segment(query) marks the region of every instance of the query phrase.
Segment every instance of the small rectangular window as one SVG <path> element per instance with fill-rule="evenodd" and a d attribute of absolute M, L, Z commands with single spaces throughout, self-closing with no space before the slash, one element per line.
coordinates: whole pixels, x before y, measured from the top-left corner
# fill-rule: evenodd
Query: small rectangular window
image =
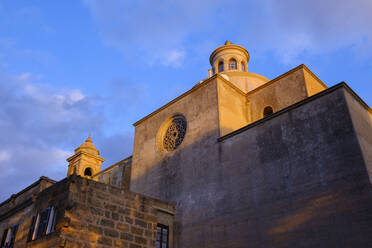
<path fill-rule="evenodd" d="M 43 236 L 51 233 L 54 232 L 55 228 L 57 212 L 57 208 L 53 206 L 42 211 L 33 217 L 31 224 L 30 229 L 28 236 L 28 241 L 31 241 L 39 238 Z"/>
<path fill-rule="evenodd" d="M 14 225 L 14 226 L 5 230 L 4 231 L 2 239 L 0 248 L 13 248 L 14 246 L 15 239 L 18 229 L 18 225 Z"/>
<path fill-rule="evenodd" d="M 157 233 L 156 244 L 156 248 L 168 248 L 169 231 L 169 227 L 161 224 L 158 224 L 157 227 Z"/>

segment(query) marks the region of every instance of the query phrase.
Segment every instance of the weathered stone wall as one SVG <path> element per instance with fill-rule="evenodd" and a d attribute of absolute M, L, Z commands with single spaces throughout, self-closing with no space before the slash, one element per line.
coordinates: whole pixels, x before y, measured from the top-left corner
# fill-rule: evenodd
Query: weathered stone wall
<path fill-rule="evenodd" d="M 217 139 L 219 135 L 219 124 L 217 94 L 217 76 L 213 76 L 209 81 L 177 101 L 136 125 L 133 155 L 131 182 L 131 190 L 163 200 L 176 203 L 175 223 L 177 227 L 175 231 L 176 247 L 202 247 L 199 243 L 195 246 L 188 246 L 187 239 L 181 240 L 187 242 L 179 243 L 181 234 L 183 236 L 183 226 L 187 225 L 204 218 L 210 214 L 220 194 L 221 187 L 219 180 L 223 176 L 218 168 L 218 153 Z M 178 112 L 187 118 L 187 132 L 182 144 L 174 152 L 158 151 L 156 144 L 156 139 L 158 131 L 164 121 Z M 192 235 L 199 236 L 198 231 Z M 188 233 L 187 238 L 191 238 Z"/>
<path fill-rule="evenodd" d="M 289 107 L 280 112 L 219 139 L 218 143 L 218 116 L 214 107 L 216 103 L 210 96 L 216 94 L 213 82 L 189 95 L 191 99 L 185 99 L 175 102 L 136 126 L 136 131 L 133 168 L 135 175 L 132 187 L 136 191 L 158 197 L 163 200 L 175 202 L 177 207 L 175 237 L 176 248 L 197 247 L 298 247 L 362 247 L 367 247 L 372 241 L 372 192 L 366 168 L 342 87 L 329 89 L 311 98 L 301 101 L 307 95 L 305 84 L 298 86 L 297 78 L 303 80 L 303 71 L 297 70 L 283 79 L 283 85 L 274 92 L 291 82 L 294 88 L 300 87 L 299 95 L 295 95 L 293 99 L 285 100 Z M 185 115 L 191 128 L 197 130 L 187 133 L 183 144 L 176 151 L 163 153 L 156 150 L 156 133 L 162 122 L 173 113 L 180 113 Z M 274 97 L 288 97 L 284 92 L 280 92 Z M 187 118 L 197 109 L 194 115 L 199 118 Z"/>
<path fill-rule="evenodd" d="M 74 178 L 70 185 L 70 192 L 69 201 L 72 207 L 66 210 L 65 218 L 68 220 L 61 233 L 61 237 L 65 240 L 65 247 L 128 247 L 132 248 L 151 247 L 155 247 L 156 232 L 158 207 L 170 211 L 174 212 L 173 206 L 168 204 L 121 189 L 97 182 L 79 178 Z"/>
<path fill-rule="evenodd" d="M 63 210 L 67 202 L 68 190 L 65 183 L 58 183 L 54 184 L 50 179 L 42 178 L 37 182 L 35 183 L 31 190 L 19 192 L 21 198 L 25 200 L 22 202 L 18 202 L 15 204 L 10 204 L 3 209 L 8 210 L 0 215 L 0 235 L 2 235 L 4 230 L 17 224 L 19 225 L 15 240 L 14 247 L 36 247 L 41 248 L 60 247 L 61 243 L 61 240 L 59 236 L 60 231 L 57 231 L 33 241 L 27 242 L 28 235 L 30 230 L 32 219 L 34 215 L 52 205 L 58 205 L 61 210 L 61 214 L 57 215 L 57 225 L 56 229 L 60 230 L 61 225 L 63 225 Z"/>
<path fill-rule="evenodd" d="M 208 177 L 208 167 L 211 166 L 210 161 L 209 148 L 215 148 L 219 134 L 219 129 L 217 93 L 217 76 L 207 79 L 212 81 L 205 83 L 182 98 L 144 120 L 136 126 L 134 144 L 132 165 L 131 184 L 131 190 L 160 199 L 166 199 L 171 202 L 181 198 L 187 206 L 193 204 L 185 198 L 181 192 L 188 192 L 192 198 L 192 192 L 198 184 L 203 183 L 197 175 L 200 164 L 205 164 L 205 176 Z M 183 114 L 187 121 L 187 128 L 186 135 L 183 141 L 175 152 L 159 151 L 157 145 L 157 138 L 158 132 L 162 124 L 170 117 L 179 113 Z M 197 148 L 194 145 L 199 144 Z M 213 159 L 217 160 L 217 156 Z"/>
<path fill-rule="evenodd" d="M 224 201 L 219 201 L 216 217 L 202 220 L 187 230 L 188 236 L 197 231 L 204 234 L 194 238 L 194 243 L 206 243 L 206 238 L 211 247 L 245 247 L 245 243 L 253 247 L 369 247 L 372 241 L 372 191 L 363 156 L 349 111 L 343 87 L 335 87 L 320 96 L 293 106 L 283 113 L 251 126 L 247 126 L 242 132 L 220 139 L 221 162 L 220 166 L 224 176 L 222 180 Z M 370 139 L 371 132 L 362 134 Z M 361 115 L 359 111 L 354 115 Z"/>
<path fill-rule="evenodd" d="M 8 206 L 8 212 L 0 216 L 0 232 L 3 233 L 4 229 L 11 227 L 15 224 L 19 224 L 19 228 L 16 236 L 15 247 L 36 247 L 40 248 L 61 247 L 127 247 L 132 248 L 155 247 L 156 231 L 157 223 L 166 224 L 173 226 L 174 207 L 170 204 L 129 192 L 129 191 L 76 176 L 72 176 L 51 186 L 39 193 L 20 205 Z M 34 215 L 50 206 L 57 206 L 58 210 L 55 231 L 32 241 L 27 241 L 33 215 Z M 171 236 L 170 242 L 174 241 Z"/>
<path fill-rule="evenodd" d="M 131 157 L 128 158 L 123 160 L 104 170 L 93 176 L 93 179 L 103 183 L 111 185 L 117 187 L 127 189 L 129 189 L 130 184 L 131 166 Z"/>
<path fill-rule="evenodd" d="M 350 89 L 345 92 L 345 96 L 347 101 L 350 114 L 353 122 L 354 128 L 358 138 L 359 144 L 363 153 L 364 158 L 367 168 L 371 182 L 372 182 L 372 134 L 372 117 L 371 113 L 372 113 L 371 109 Z"/>

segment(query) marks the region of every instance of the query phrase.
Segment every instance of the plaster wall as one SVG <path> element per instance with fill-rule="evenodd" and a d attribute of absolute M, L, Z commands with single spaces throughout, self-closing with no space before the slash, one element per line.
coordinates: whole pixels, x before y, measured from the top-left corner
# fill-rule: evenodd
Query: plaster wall
<path fill-rule="evenodd" d="M 324 83 L 323 83 L 313 74 L 308 70 L 306 68 L 303 71 L 305 79 L 306 87 L 307 91 L 307 95 L 310 96 L 314 95 L 328 88 L 327 87 Z"/>
<path fill-rule="evenodd" d="M 222 79 L 218 79 L 218 106 L 220 134 L 222 136 L 233 131 L 238 129 L 248 124 L 248 113 L 245 95 L 240 91 L 233 87 L 231 87 L 230 83 L 226 82 Z"/>
<path fill-rule="evenodd" d="M 228 80 L 245 93 L 246 93 L 257 88 L 270 81 L 270 80 L 263 76 L 255 73 L 250 72 L 234 71 L 226 71 L 221 74 L 223 74 L 228 76 Z"/>
<path fill-rule="evenodd" d="M 302 67 L 298 67 L 287 73 L 283 75 L 277 79 L 275 79 L 256 89 L 252 91 L 247 94 L 247 99 L 250 103 L 253 122 L 262 118 L 263 118 L 263 111 L 266 106 L 272 106 L 274 113 L 280 110 L 304 99 L 307 97 L 307 93 L 305 80 L 304 75 L 304 70 Z"/>

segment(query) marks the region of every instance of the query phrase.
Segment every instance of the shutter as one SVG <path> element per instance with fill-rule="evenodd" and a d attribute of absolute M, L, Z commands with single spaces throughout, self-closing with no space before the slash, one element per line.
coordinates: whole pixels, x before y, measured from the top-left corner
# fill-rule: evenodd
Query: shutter
<path fill-rule="evenodd" d="M 52 221 L 52 224 L 50 232 L 54 232 L 56 224 L 57 217 L 58 211 L 58 207 L 54 207 L 54 213 Z"/>
<path fill-rule="evenodd" d="M 3 233 L 2 241 L 1 242 L 1 247 L 0 245 L 1 248 L 5 247 L 5 240 L 6 240 L 9 229 L 5 229 Z"/>
<path fill-rule="evenodd" d="M 44 235 L 45 235 L 49 217 L 50 207 L 48 207 L 48 208 L 44 210 L 40 213 L 40 217 L 39 224 L 37 231 L 37 235 L 36 238 L 38 238 Z"/>
<path fill-rule="evenodd" d="M 33 238 L 33 234 L 35 229 L 36 219 L 37 215 L 34 215 L 32 219 L 30 228 L 28 236 L 27 241 L 31 241 Z"/>
<path fill-rule="evenodd" d="M 13 248 L 15 240 L 16 235 L 18 230 L 18 225 L 16 225 L 12 227 L 11 232 L 11 236 L 9 246 L 9 248 Z"/>

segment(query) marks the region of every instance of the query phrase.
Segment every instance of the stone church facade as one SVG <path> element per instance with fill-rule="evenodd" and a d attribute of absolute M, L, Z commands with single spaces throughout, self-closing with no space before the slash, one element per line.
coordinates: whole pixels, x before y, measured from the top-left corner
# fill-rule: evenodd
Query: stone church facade
<path fill-rule="evenodd" d="M 0 204 L 0 223 L 1 247 L 139 247 L 180 248 L 211 247 L 215 248 L 308 247 L 370 247 L 372 237 L 372 111 L 344 82 L 329 88 L 305 66 L 301 65 L 272 80 L 248 71 L 249 54 L 245 48 L 227 42 L 210 55 L 211 67 L 208 78 L 199 82 L 191 89 L 162 107 L 135 123 L 133 155 L 101 171 L 102 158 L 89 137 L 67 160 L 69 164 L 66 178 L 58 182 L 42 177 L 32 185 Z"/>

